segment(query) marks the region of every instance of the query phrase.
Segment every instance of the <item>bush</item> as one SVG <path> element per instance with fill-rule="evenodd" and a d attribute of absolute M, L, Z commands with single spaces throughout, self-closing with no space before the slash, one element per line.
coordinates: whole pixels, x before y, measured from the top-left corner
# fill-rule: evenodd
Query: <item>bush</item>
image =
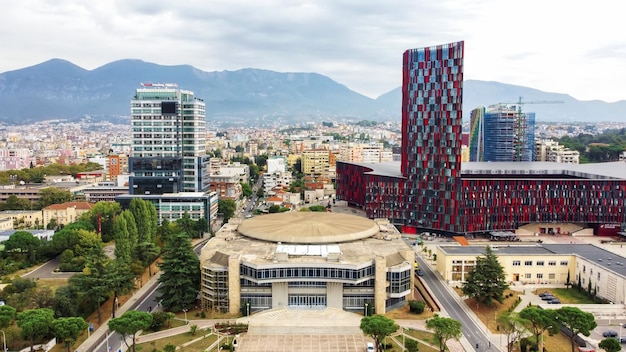
<path fill-rule="evenodd" d="M 410 312 L 417 314 L 419 314 L 423 313 L 426 305 L 425 302 L 422 301 L 418 301 L 413 300 L 409 301 Z"/>
<path fill-rule="evenodd" d="M 407 339 L 405 342 L 405 348 L 406 348 L 408 352 L 417 352 L 418 350 L 418 342 L 412 339 Z"/>

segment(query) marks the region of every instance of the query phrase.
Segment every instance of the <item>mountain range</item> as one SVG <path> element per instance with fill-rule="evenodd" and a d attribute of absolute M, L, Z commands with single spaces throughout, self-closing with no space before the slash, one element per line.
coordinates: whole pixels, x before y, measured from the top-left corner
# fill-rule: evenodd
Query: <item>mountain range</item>
<path fill-rule="evenodd" d="M 180 88 L 191 90 L 206 103 L 207 119 L 224 124 L 257 125 L 300 122 L 316 119 L 334 120 L 345 119 L 357 120 L 368 119 L 384 121 L 400 121 L 401 91 L 400 87 L 373 99 L 358 93 L 326 76 L 315 73 L 287 73 L 248 68 L 239 70 L 206 72 L 188 65 L 167 66 L 131 59 L 115 61 L 92 70 L 87 70 L 65 60 L 53 59 L 40 64 L 0 74 L 0 121 L 11 124 L 20 124 L 43 120 L 80 118 L 87 115 L 105 120 L 129 115 L 130 101 L 141 83 L 177 83 Z M 598 101 L 579 101 L 566 94 L 545 92 L 531 88 L 490 81 L 466 80 L 464 84 L 464 118 L 468 118 L 471 110 L 480 105 L 523 102 L 523 111 L 535 112 L 537 121 L 590 122 L 626 120 L 626 100 L 613 103 Z"/>

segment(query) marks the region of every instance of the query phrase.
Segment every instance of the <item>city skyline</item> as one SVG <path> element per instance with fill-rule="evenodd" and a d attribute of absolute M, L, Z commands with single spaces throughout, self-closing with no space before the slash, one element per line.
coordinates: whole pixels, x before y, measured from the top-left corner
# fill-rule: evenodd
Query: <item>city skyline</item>
<path fill-rule="evenodd" d="M 626 45 L 614 33 L 624 32 L 624 23 L 617 18 L 620 12 L 609 5 L 588 6 L 579 1 L 530 2 L 515 7 L 493 0 L 470 2 L 455 0 L 419 4 L 406 0 L 383 3 L 369 1 L 350 4 L 303 1 L 296 3 L 278 0 L 268 3 L 255 3 L 248 1 L 220 1 L 207 4 L 193 1 L 172 5 L 149 2 L 131 2 L 85 3 L 69 0 L 51 3 L 41 1 L 9 3 L 4 8 L 6 16 L 0 27 L 4 39 L 4 52 L 11 53 L 0 60 L 0 72 L 16 70 L 56 58 L 64 59 L 90 70 L 112 61 L 131 58 L 167 65 L 188 64 L 205 71 L 235 70 L 250 67 L 283 72 L 315 72 L 331 77 L 351 89 L 370 97 L 376 97 L 400 86 L 402 79 L 397 70 L 401 63 L 398 57 L 406 48 L 431 46 L 437 43 L 464 40 L 467 53 L 465 79 L 489 80 L 533 87 L 544 91 L 569 94 L 580 100 L 600 99 L 609 102 L 626 99 L 620 84 L 626 77 Z"/>

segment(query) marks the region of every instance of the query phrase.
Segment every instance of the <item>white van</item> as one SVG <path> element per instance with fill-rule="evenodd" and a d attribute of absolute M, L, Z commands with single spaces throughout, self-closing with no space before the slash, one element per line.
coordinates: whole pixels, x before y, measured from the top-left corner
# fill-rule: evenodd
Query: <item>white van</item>
<path fill-rule="evenodd" d="M 373 352 L 375 351 L 374 344 L 371 342 L 367 342 L 366 347 L 366 351 L 369 352 Z"/>

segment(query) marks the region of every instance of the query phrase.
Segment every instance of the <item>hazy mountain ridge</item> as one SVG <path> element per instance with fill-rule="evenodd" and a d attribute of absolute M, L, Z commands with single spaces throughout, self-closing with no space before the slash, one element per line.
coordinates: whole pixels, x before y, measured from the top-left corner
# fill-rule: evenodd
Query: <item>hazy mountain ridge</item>
<path fill-rule="evenodd" d="M 90 71 L 62 59 L 53 59 L 37 65 L 0 74 L 0 120 L 16 124 L 49 119 L 81 117 L 85 115 L 110 116 L 128 115 L 133 94 L 141 82 L 164 83 L 178 83 L 180 88 L 191 90 L 207 103 L 207 118 L 223 121 L 251 121 L 280 119 L 286 122 L 300 122 L 316 118 L 340 118 L 394 120 L 400 120 L 401 89 L 397 88 L 374 99 L 355 92 L 328 77 L 315 73 L 286 73 L 248 68 L 235 71 L 203 71 L 188 65 L 165 66 L 138 60 L 121 60 L 112 62 Z M 468 117 L 470 110 L 478 106 L 504 102 L 515 103 L 521 96 L 525 103 L 524 110 L 536 112 L 538 121 L 626 121 L 626 101 L 611 103 L 599 101 L 579 101 L 566 94 L 549 93 L 526 87 L 494 82 L 467 80 L 464 84 L 464 117 Z M 563 104 L 530 104 L 531 101 L 562 100 Z"/>

